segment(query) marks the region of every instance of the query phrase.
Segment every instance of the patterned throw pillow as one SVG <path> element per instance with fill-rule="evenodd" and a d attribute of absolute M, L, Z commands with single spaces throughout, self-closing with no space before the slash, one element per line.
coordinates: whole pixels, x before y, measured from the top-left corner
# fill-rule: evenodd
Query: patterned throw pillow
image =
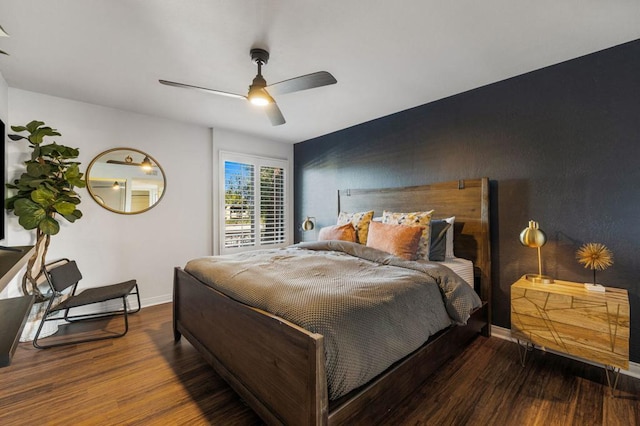
<path fill-rule="evenodd" d="M 369 225 L 373 217 L 374 211 L 368 211 L 366 212 L 348 213 L 344 212 L 340 212 L 337 221 L 337 225 L 344 225 L 350 223 L 352 224 L 356 232 L 356 242 L 366 245 L 368 233 Z"/>
<path fill-rule="evenodd" d="M 434 211 L 433 209 L 429 211 L 404 213 L 384 211 L 383 214 L 383 223 L 390 224 L 395 224 L 413 226 L 423 226 L 424 228 L 419 243 L 417 253 L 417 259 L 429 260 L 430 238 L 430 227 L 431 217 Z"/>

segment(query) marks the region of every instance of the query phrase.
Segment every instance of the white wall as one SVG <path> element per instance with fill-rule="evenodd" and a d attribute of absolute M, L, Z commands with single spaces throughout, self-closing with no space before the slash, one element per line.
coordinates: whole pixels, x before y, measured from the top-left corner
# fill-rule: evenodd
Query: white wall
<path fill-rule="evenodd" d="M 63 144 L 79 148 L 83 172 L 94 157 L 105 150 L 118 147 L 137 148 L 150 154 L 160 163 L 167 177 L 166 193 L 160 203 L 149 211 L 138 215 L 122 215 L 110 212 L 93 201 L 86 189 L 81 189 L 83 218 L 72 225 L 61 219 L 61 232 L 52 238 L 47 259 L 54 260 L 63 257 L 76 258 L 84 276 L 83 285 L 98 285 L 134 278 L 138 280 L 143 306 L 171 301 L 173 266 L 182 266 L 191 258 L 213 254 L 218 233 L 214 215 L 218 201 L 218 154 L 221 150 L 289 160 L 289 188 L 291 200 L 293 196 L 293 144 L 281 143 L 222 129 L 211 129 L 7 87 L 0 73 L 0 116 L 7 125 L 23 125 L 34 119 L 43 121 L 60 132 L 62 136 L 54 139 Z M 12 179 L 21 174 L 28 150 L 26 142 L 7 141 L 7 178 Z M 24 231 L 17 222 L 17 218 L 11 214 L 7 218 L 6 245 L 26 245 L 34 243 L 35 231 Z M 20 273 L 0 295 L 4 297 L 18 296 Z M 294 214 L 291 202 L 289 215 Z"/>
<path fill-rule="evenodd" d="M 101 207 L 92 199 L 86 189 L 79 189 L 83 201 L 79 206 L 85 216 L 71 225 L 61 218 L 61 232 L 52 238 L 47 259 L 54 260 L 63 257 L 76 258 L 84 276 L 83 285 L 104 284 L 134 278 L 138 280 L 143 306 L 170 301 L 172 294 L 173 266 L 183 266 L 189 258 L 212 254 L 212 146 L 210 129 L 75 101 L 9 88 L 7 125 L 23 125 L 34 119 L 43 121 L 60 132 L 62 136 L 55 139 L 63 144 L 80 149 L 81 168 L 83 173 L 93 157 L 108 149 L 118 147 L 131 147 L 147 152 L 157 160 L 164 170 L 167 180 L 166 194 L 159 204 L 147 212 L 135 215 L 116 214 Z M 8 174 L 10 180 L 21 172 L 28 145 L 22 142 L 7 142 Z M 34 243 L 35 233 L 23 230 L 17 222 L 17 218 L 11 214 L 8 218 L 6 245 L 25 245 Z M 16 279 L 3 292 L 6 297 L 19 295 Z M 4 105 L 2 80 L 0 84 L 0 114 Z"/>
<path fill-rule="evenodd" d="M 212 171 L 213 187 L 213 211 L 216 212 L 220 211 L 219 200 L 220 186 L 218 181 L 219 171 L 219 151 L 226 151 L 247 154 L 258 156 L 281 159 L 289 161 L 289 169 L 287 173 L 289 177 L 287 188 L 289 203 L 286 214 L 289 219 L 290 229 L 288 229 L 289 243 L 293 243 L 293 148 L 293 144 L 277 142 L 235 132 L 221 129 L 212 129 L 213 147 L 213 167 Z M 214 233 L 213 238 L 214 244 L 213 251 L 215 255 L 219 254 L 219 227 L 214 225 Z M 217 224 L 219 219 L 217 215 L 214 215 L 214 223 Z"/>

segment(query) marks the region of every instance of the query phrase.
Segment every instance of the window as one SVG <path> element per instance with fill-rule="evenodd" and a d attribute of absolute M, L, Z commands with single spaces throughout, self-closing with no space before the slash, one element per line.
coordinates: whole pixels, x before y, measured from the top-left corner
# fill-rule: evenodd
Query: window
<path fill-rule="evenodd" d="M 221 169 L 223 174 L 220 204 L 224 210 L 221 216 L 221 233 L 220 250 L 221 254 L 257 248 L 281 247 L 288 244 L 287 219 L 287 209 L 286 172 L 288 165 L 287 161 L 220 152 Z"/>

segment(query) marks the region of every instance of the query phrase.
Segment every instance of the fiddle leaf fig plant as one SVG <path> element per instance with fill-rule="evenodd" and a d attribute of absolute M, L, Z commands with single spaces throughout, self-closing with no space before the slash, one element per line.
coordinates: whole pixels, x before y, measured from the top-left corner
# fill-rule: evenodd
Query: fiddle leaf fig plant
<path fill-rule="evenodd" d="M 17 179 L 6 185 L 12 194 L 5 201 L 5 208 L 19 217 L 18 222 L 26 230 L 36 230 L 36 249 L 34 255 L 29 259 L 26 272 L 22 280 L 22 289 L 25 294 L 33 294 L 39 302 L 46 298 L 38 288 L 51 236 L 57 234 L 60 229 L 58 215 L 72 223 L 81 218 L 83 213 L 76 207 L 81 201 L 78 193 L 73 189 L 85 187 L 84 175 L 80 171 L 80 163 L 74 160 L 79 156 L 79 150 L 55 143 L 44 143 L 45 137 L 62 136 L 57 130 L 47 126 L 41 121 L 34 120 L 24 126 L 11 126 L 12 131 L 25 134 L 10 134 L 9 138 L 14 141 L 26 140 L 32 150 L 30 159 L 25 161 L 26 171 Z"/>

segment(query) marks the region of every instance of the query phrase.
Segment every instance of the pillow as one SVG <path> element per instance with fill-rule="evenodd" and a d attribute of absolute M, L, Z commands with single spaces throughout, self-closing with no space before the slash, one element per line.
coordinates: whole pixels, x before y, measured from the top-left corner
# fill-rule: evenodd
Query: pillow
<path fill-rule="evenodd" d="M 448 222 L 450 226 L 446 233 L 446 249 L 445 256 L 448 258 L 455 258 L 454 249 L 454 228 L 455 216 L 443 219 Z"/>
<path fill-rule="evenodd" d="M 371 222 L 369 230 L 369 234 L 366 246 L 387 252 L 407 260 L 414 260 L 420 239 L 424 230 L 422 226 L 409 226 L 403 225 L 387 224 L 376 222 Z"/>
<path fill-rule="evenodd" d="M 447 240 L 446 238 L 448 230 L 452 225 L 445 220 L 440 220 L 432 220 L 430 224 L 431 230 L 429 257 L 429 261 L 444 261 L 446 254 L 446 244 Z"/>
<path fill-rule="evenodd" d="M 385 211 L 383 213 L 383 223 L 388 224 L 397 224 L 411 226 L 420 226 L 424 228 L 419 243 L 417 253 L 417 259 L 429 260 L 430 238 L 430 227 L 431 217 L 434 211 L 433 209 L 429 211 L 405 213 L 400 213 Z"/>
<path fill-rule="evenodd" d="M 373 217 L 374 211 L 368 211 L 366 212 L 348 213 L 344 212 L 340 212 L 337 221 L 337 225 L 344 225 L 350 223 L 353 225 L 356 235 L 356 242 L 366 245 L 369 225 Z"/>
<path fill-rule="evenodd" d="M 356 242 L 356 233 L 352 223 L 348 223 L 344 225 L 336 225 L 324 227 L 319 230 L 318 241 L 335 240 L 340 240 L 352 242 Z"/>

